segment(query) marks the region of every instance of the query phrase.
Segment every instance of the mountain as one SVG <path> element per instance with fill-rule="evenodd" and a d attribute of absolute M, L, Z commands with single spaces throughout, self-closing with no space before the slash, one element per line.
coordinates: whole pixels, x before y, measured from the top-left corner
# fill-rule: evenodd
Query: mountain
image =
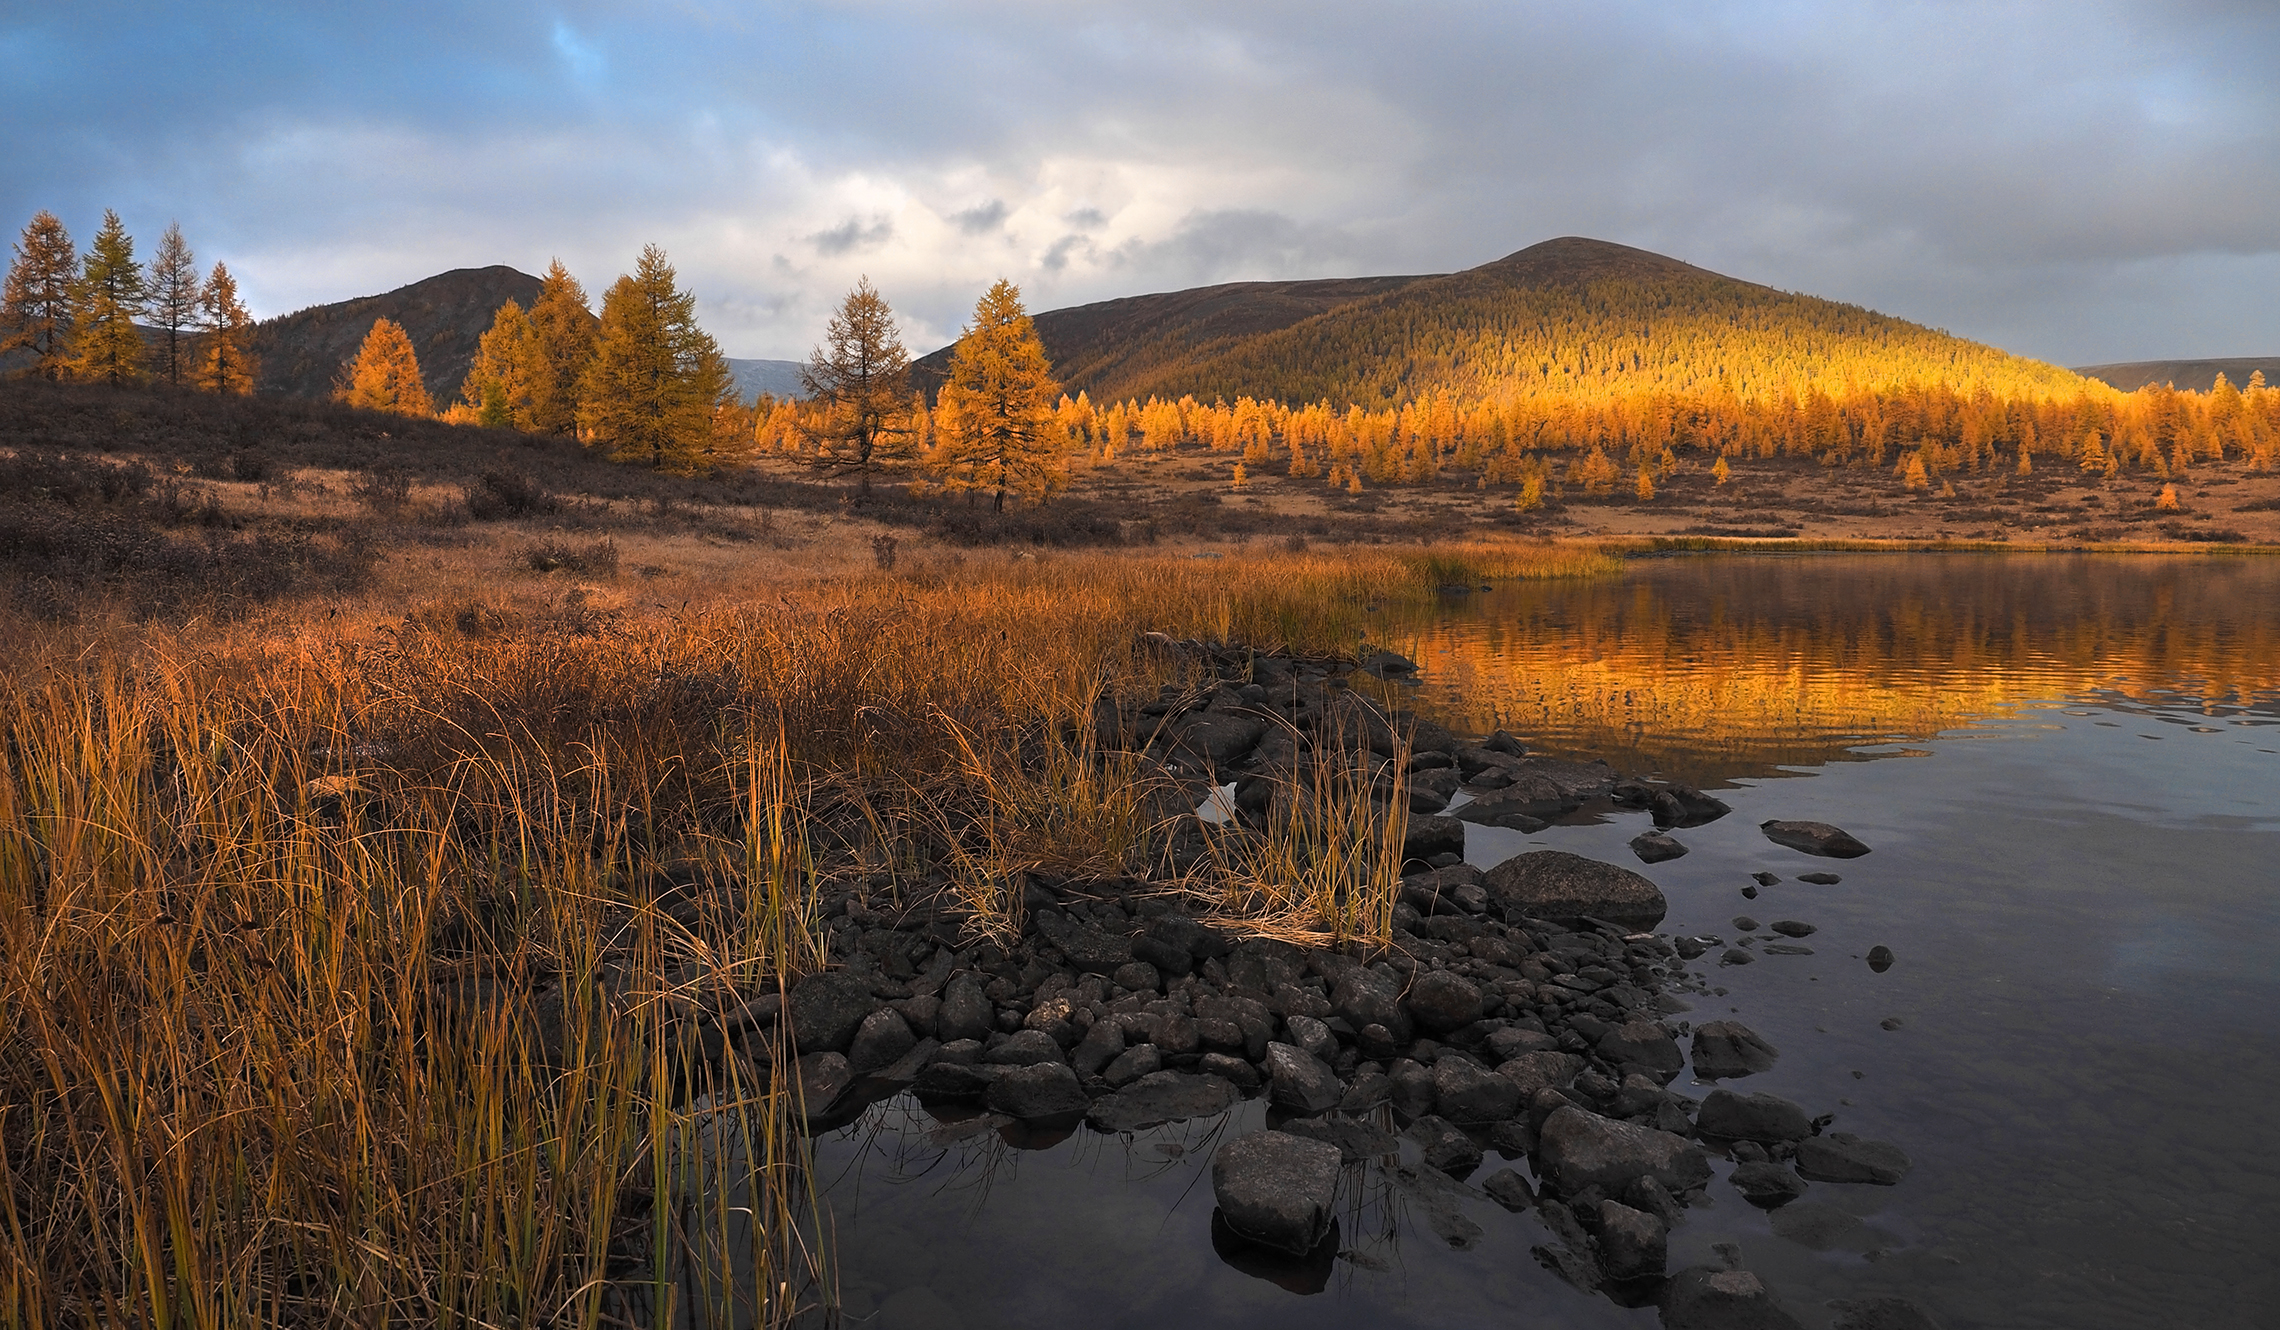
<path fill-rule="evenodd" d="M 748 404 L 764 393 L 780 398 L 805 396 L 799 376 L 803 362 L 785 360 L 727 358 L 738 393 Z"/>
<path fill-rule="evenodd" d="M 260 359 L 260 391 L 302 397 L 328 397 L 343 366 L 352 360 L 376 320 L 386 316 L 404 327 L 413 343 L 428 390 L 439 407 L 458 398 L 462 382 L 499 307 L 511 299 L 528 308 L 539 294 L 541 279 L 501 264 L 482 268 L 452 270 L 383 294 L 307 308 L 257 325 L 253 346 Z"/>
<path fill-rule="evenodd" d="M 2141 361 L 2097 365 L 2078 368 L 2075 372 L 2086 377 L 2096 378 L 2126 393 L 2153 383 L 2164 383 L 2183 391 L 2206 392 L 2213 389 L 2216 376 L 2221 372 L 2235 388 L 2245 387 L 2253 373 L 2262 372 L 2268 383 L 2280 385 L 2280 357 Z"/>
<path fill-rule="evenodd" d="M 1444 393 L 1461 401 L 1542 399 L 1598 402 L 1657 393 L 1762 401 L 1936 382 L 1966 393 L 1984 387 L 2003 399 L 2073 396 L 2087 386 L 2075 373 L 1854 306 L 1737 280 L 1649 251 L 1581 237 L 1562 237 L 1463 272 L 1441 275 L 1225 285 L 1049 311 L 1034 316 L 1038 331 L 1069 393 L 1084 389 L 1097 401 L 1194 396 L 1204 402 L 1242 397 L 1382 408 Z M 947 347 L 920 362 L 937 377 L 947 365 Z"/>

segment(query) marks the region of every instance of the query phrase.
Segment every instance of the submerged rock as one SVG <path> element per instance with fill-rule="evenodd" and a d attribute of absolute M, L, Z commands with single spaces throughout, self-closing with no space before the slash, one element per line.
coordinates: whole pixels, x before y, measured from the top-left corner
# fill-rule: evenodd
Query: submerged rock
<path fill-rule="evenodd" d="M 1692 1040 L 1692 1059 L 1695 1077 L 1699 1079 L 1731 1079 L 1770 1070 L 1779 1056 L 1779 1050 L 1738 1021 L 1712 1021 L 1696 1027 Z"/>
<path fill-rule="evenodd" d="M 1805 1139 L 1799 1143 L 1796 1162 L 1799 1173 L 1809 1179 L 1826 1182 L 1895 1185 L 1907 1175 L 1913 1165 L 1907 1155 L 1896 1146 L 1886 1142 L 1863 1139 L 1851 1133 L 1837 1132 Z"/>
<path fill-rule="evenodd" d="M 1761 824 L 1761 829 L 1767 837 L 1776 843 L 1805 853 L 1823 857 L 1856 858 L 1870 853 L 1870 847 L 1840 828 L 1822 822 L 1770 820 Z"/>
<path fill-rule="evenodd" d="M 1707 1267 L 1691 1267 L 1671 1277 L 1657 1302 L 1664 1330 L 1802 1330 L 1801 1323 L 1779 1306 L 1757 1275 L 1743 1270 L 1720 1270 Z"/>

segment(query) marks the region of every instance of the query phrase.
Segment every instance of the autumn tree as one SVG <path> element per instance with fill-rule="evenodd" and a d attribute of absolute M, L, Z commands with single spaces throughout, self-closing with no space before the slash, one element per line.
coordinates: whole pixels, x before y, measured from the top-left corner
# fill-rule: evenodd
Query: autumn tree
<path fill-rule="evenodd" d="M 462 399 L 480 425 L 534 431 L 533 389 L 542 369 L 542 353 L 531 321 L 517 301 L 509 300 L 498 309 L 492 327 L 481 336 L 477 354 L 462 385 Z"/>
<path fill-rule="evenodd" d="M 158 376 L 171 386 L 180 386 L 188 366 L 188 338 L 194 334 L 198 319 L 200 282 L 193 255 L 182 237 L 178 224 L 171 224 L 161 238 L 148 269 L 146 318 L 166 336 L 158 349 Z"/>
<path fill-rule="evenodd" d="M 217 261 L 199 292 L 198 305 L 201 332 L 196 387 L 226 394 L 251 394 L 258 366 L 249 345 L 254 322 L 249 310 L 239 301 L 236 283 L 223 263 Z"/>
<path fill-rule="evenodd" d="M 907 401 L 909 358 L 896 329 L 891 309 L 865 276 L 847 296 L 826 327 L 826 345 L 815 348 L 799 375 L 811 405 L 802 429 L 807 438 L 819 446 L 815 460 L 824 465 L 853 468 L 860 493 L 869 494 L 873 470 L 879 463 L 908 454 L 912 432 Z"/>
<path fill-rule="evenodd" d="M 973 320 L 955 346 L 947 379 L 938 396 L 934 425 L 939 441 L 931 461 L 947 491 L 994 490 L 994 509 L 1002 511 L 1009 490 L 1038 502 L 1067 483 L 1066 437 L 1053 412 L 1060 391 L 1035 328 L 1022 306 L 1019 288 L 1002 278 L 978 301 Z"/>
<path fill-rule="evenodd" d="M 527 429 L 540 433 L 574 437 L 579 427 L 579 407 L 584 379 L 596 355 L 597 324 L 584 289 L 558 259 L 552 261 L 527 316 L 531 327 L 530 362 L 526 367 L 529 399 Z"/>
<path fill-rule="evenodd" d="M 694 295 L 678 290 L 676 274 L 660 247 L 646 245 L 634 274 L 621 276 L 604 296 L 595 356 L 584 377 L 578 420 L 596 445 L 618 459 L 643 458 L 659 470 L 693 471 L 713 448 L 722 412 L 734 393 L 729 368 L 716 343 L 696 322 Z"/>
<path fill-rule="evenodd" d="M 402 326 L 384 317 L 377 319 L 335 390 L 336 399 L 356 408 L 423 417 L 434 415 L 433 403 L 422 378 L 414 346 Z"/>
<path fill-rule="evenodd" d="M 133 242 L 115 211 L 106 210 L 104 223 L 86 255 L 73 292 L 73 344 L 70 366 L 73 377 L 118 386 L 141 381 L 144 346 L 135 320 L 145 312 L 146 294 L 143 270 L 134 257 Z"/>
<path fill-rule="evenodd" d="M 15 247 L 15 257 L 0 293 L 0 354 L 13 350 L 29 351 L 35 360 L 29 372 L 54 381 L 65 376 L 71 347 L 77 264 L 76 249 L 60 218 L 42 209 L 24 229 Z"/>

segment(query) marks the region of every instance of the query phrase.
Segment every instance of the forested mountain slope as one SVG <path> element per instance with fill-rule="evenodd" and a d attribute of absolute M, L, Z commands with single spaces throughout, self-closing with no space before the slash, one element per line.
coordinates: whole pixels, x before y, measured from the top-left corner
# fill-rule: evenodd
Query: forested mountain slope
<path fill-rule="evenodd" d="M 2213 390 L 2216 378 L 2221 374 L 2236 388 L 2246 387 L 2254 374 L 2262 373 L 2268 383 L 2280 383 L 2280 357 L 2166 360 L 2118 363 L 2079 367 L 2076 373 L 2103 381 L 2126 393 L 2148 385 L 2165 384 L 2181 391 L 2206 392 Z"/>
<path fill-rule="evenodd" d="M 502 264 L 449 271 L 383 294 L 311 307 L 259 324 L 253 346 L 260 359 L 260 391 L 320 399 L 329 395 L 343 366 L 352 360 L 376 320 L 384 316 L 403 326 L 411 338 L 429 394 L 439 405 L 456 399 L 484 332 L 490 328 L 498 308 L 510 299 L 528 307 L 539 293 L 540 279 Z"/>

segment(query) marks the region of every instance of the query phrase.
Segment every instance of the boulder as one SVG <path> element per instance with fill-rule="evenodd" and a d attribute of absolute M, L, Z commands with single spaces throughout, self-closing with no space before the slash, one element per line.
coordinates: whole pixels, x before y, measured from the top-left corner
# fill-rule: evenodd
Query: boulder
<path fill-rule="evenodd" d="M 1294 1045 L 1277 1042 L 1268 1044 L 1265 1067 L 1273 1101 L 1301 1115 L 1312 1116 L 1336 1107 L 1343 1096 L 1343 1089 L 1335 1073 L 1317 1057 Z"/>
<path fill-rule="evenodd" d="M 1433 815 L 1420 815 L 1410 817 L 1405 832 L 1402 851 L 1404 860 L 1425 861 L 1440 853 L 1463 854 L 1464 839 L 1463 822 L 1456 817 Z"/>
<path fill-rule="evenodd" d="M 1166 1122 L 1209 1116 L 1223 1112 L 1235 1102 L 1234 1087 L 1221 1077 L 1160 1070 L 1092 1103 L 1086 1115 L 1090 1125 L 1103 1132 L 1131 1132 Z"/>
<path fill-rule="evenodd" d="M 1004 1069 L 996 1066 L 940 1061 L 936 1061 L 919 1072 L 912 1086 L 912 1092 L 922 1101 L 968 1101 L 982 1099 Z"/>
<path fill-rule="evenodd" d="M 1124 1086 L 1162 1069 L 1162 1055 L 1156 1047 L 1150 1044 L 1141 1044 L 1129 1049 L 1112 1060 L 1101 1073 L 1103 1080 L 1111 1086 Z"/>
<path fill-rule="evenodd" d="M 1705 1080 L 1736 1078 L 1770 1070 L 1779 1056 L 1779 1051 L 1745 1026 L 1734 1021 L 1711 1021 L 1696 1027 L 1692 1039 L 1692 1060 L 1695 1078 Z"/>
<path fill-rule="evenodd" d="M 983 1061 L 989 1064 L 1012 1067 L 1063 1062 L 1061 1046 L 1049 1035 L 1041 1030 L 1024 1029 L 1013 1034 L 983 1054 Z"/>
<path fill-rule="evenodd" d="M 1125 1051 L 1126 1043 L 1121 1024 L 1113 1019 L 1101 1019 L 1094 1022 L 1070 1054 L 1071 1063 L 1081 1076 L 1096 1075 Z"/>
<path fill-rule="evenodd" d="M 1036 931 L 1061 951 L 1073 966 L 1082 971 L 1110 975 L 1134 959 L 1129 941 L 1121 937 L 1113 937 L 1092 926 L 1078 922 L 1059 910 L 1043 909 L 1035 912 L 1032 917 Z"/>
<path fill-rule="evenodd" d="M 803 1113 L 811 1119 L 824 1115 L 853 1081 L 853 1073 L 846 1058 L 835 1051 L 803 1054 L 798 1060 L 797 1071 Z"/>
<path fill-rule="evenodd" d="M 853 1072 L 860 1075 L 876 1072 L 894 1064 L 916 1045 L 917 1037 L 899 1012 L 883 1006 L 864 1019 L 853 1038 L 848 1054 L 848 1061 Z"/>
<path fill-rule="evenodd" d="M 1657 1302 L 1663 1330 L 1802 1330 L 1802 1324 L 1775 1303 L 1770 1292 L 1756 1275 L 1748 1271 L 1690 1267 L 1669 1278 Z"/>
<path fill-rule="evenodd" d="M 1393 978 L 1374 970 L 1356 965 L 1339 978 L 1331 992 L 1331 1002 L 1334 1013 L 1348 1021 L 1357 1031 L 1372 1024 L 1384 1027 L 1398 1040 L 1406 1042 L 1411 1032 L 1411 1019 L 1401 1000 L 1399 988 Z"/>
<path fill-rule="evenodd" d="M 1508 766 L 1498 770 L 1498 775 L 1508 782 L 1501 787 L 1483 794 L 1457 810 L 1453 818 L 1479 825 L 1504 827 L 1526 832 L 1541 829 L 1550 820 L 1575 810 L 1581 802 L 1578 797 L 1557 783 L 1543 777 L 1522 772 Z"/>
<path fill-rule="evenodd" d="M 1535 1195 L 1525 1178 L 1511 1168 L 1502 1168 L 1482 1181 L 1481 1188 L 1492 1199 L 1509 1211 L 1520 1212 L 1530 1209 L 1535 1203 Z"/>
<path fill-rule="evenodd" d="M 798 981 L 791 989 L 786 1005 L 794 1045 L 803 1053 L 844 1052 L 867 1017 L 881 1005 L 865 979 L 847 970 L 816 973 Z"/>
<path fill-rule="evenodd" d="M 961 1040 L 984 1040 L 995 1030 L 994 1009 L 979 984 L 970 975 L 961 975 L 951 980 L 945 991 L 936 1019 L 936 1034 L 946 1045 Z"/>
<path fill-rule="evenodd" d="M 1786 1167 L 1772 1161 L 1757 1161 L 1738 1164 L 1728 1180 L 1752 1204 L 1765 1209 L 1774 1209 L 1798 1199 L 1808 1191 L 1807 1185 Z"/>
<path fill-rule="evenodd" d="M 1613 1279 L 1623 1280 L 1662 1274 L 1667 1258 L 1667 1231 L 1662 1221 L 1655 1216 L 1632 1208 L 1612 1199 L 1600 1201 L 1597 1213 L 1599 1224 L 1598 1254 L 1605 1273 Z"/>
<path fill-rule="evenodd" d="M 1285 1022 L 1287 1040 L 1326 1063 L 1334 1060 L 1337 1054 L 1337 1043 L 1334 1035 L 1327 1025 L 1318 1019 L 1303 1015 L 1292 1015 Z"/>
<path fill-rule="evenodd" d="M 1523 1102 L 1531 1100 L 1537 1092 L 1569 1085 L 1585 1066 L 1585 1060 L 1578 1055 L 1554 1051 L 1537 1051 L 1520 1054 L 1500 1064 L 1496 1069 L 1498 1075 L 1513 1081 L 1520 1089 Z"/>
<path fill-rule="evenodd" d="M 1292 1120 L 1284 1124 L 1279 1130 L 1337 1146 L 1343 1162 L 1352 1163 L 1370 1159 L 1385 1159 L 1396 1155 L 1399 1144 L 1393 1135 L 1366 1121 L 1342 1117 L 1312 1117 Z"/>
<path fill-rule="evenodd" d="M 1426 1115 L 1413 1121 L 1405 1133 L 1420 1145 L 1423 1162 L 1429 1167 L 1460 1180 L 1480 1166 L 1484 1156 L 1481 1146 L 1454 1124 L 1437 1115 Z"/>
<path fill-rule="evenodd" d="M 1523 1101 L 1521 1087 L 1511 1079 L 1484 1069 L 1461 1057 L 1447 1056 L 1437 1061 L 1432 1070 L 1435 1107 L 1438 1113 L 1454 1122 L 1469 1124 L 1486 1124 L 1509 1118 L 1518 1111 Z"/>
<path fill-rule="evenodd" d="M 1482 1019 L 1484 1004 L 1480 989 L 1470 980 L 1448 970 L 1431 970 L 1420 974 L 1408 996 L 1407 1005 L 1417 1023 L 1435 1034 L 1444 1034 Z"/>
<path fill-rule="evenodd" d="M 1486 910 L 1489 898 L 1481 885 L 1482 873 L 1477 867 L 1461 863 L 1449 867 L 1408 875 L 1402 882 L 1402 895 L 1421 915 L 1448 914 L 1479 914 Z"/>
<path fill-rule="evenodd" d="M 1672 1133 L 1609 1119 L 1570 1105 L 1554 1111 L 1541 1128 L 1539 1149 L 1545 1176 L 1565 1195 L 1574 1195 L 1593 1185 L 1605 1193 L 1621 1194 L 1636 1178 L 1651 1177 L 1675 1194 L 1706 1184 L 1713 1175 L 1708 1159 L 1700 1148 Z"/>
<path fill-rule="evenodd" d="M 1663 832 L 1656 831 L 1639 834 L 1629 841 L 1629 847 L 1642 862 L 1652 864 L 1679 858 L 1688 853 L 1688 847 Z"/>
<path fill-rule="evenodd" d="M 1546 919 L 1592 918 L 1639 930 L 1651 929 L 1662 920 L 1668 907 L 1664 897 L 1653 882 L 1630 870 L 1562 851 L 1546 850 L 1518 854 L 1486 872 L 1483 885 L 1504 910 Z"/>
<path fill-rule="evenodd" d="M 1608 1063 L 1618 1067 L 1633 1066 L 1645 1069 L 1666 1081 L 1684 1067 L 1684 1058 L 1672 1034 L 1657 1021 L 1638 1019 L 1606 1032 L 1597 1043 L 1596 1052 Z"/>
<path fill-rule="evenodd" d="M 1796 1160 L 1797 1171 L 1808 1179 L 1827 1182 L 1896 1185 L 1913 1167 L 1906 1153 L 1888 1142 L 1866 1140 L 1850 1133 L 1837 1132 L 1800 1140 Z"/>
<path fill-rule="evenodd" d="M 984 1099 L 993 1110 L 1024 1120 L 1045 1119 L 1080 1114 L 1086 1111 L 1089 1100 L 1075 1072 L 1064 1063 L 1054 1061 L 1006 1069 L 988 1087 Z"/>
<path fill-rule="evenodd" d="M 1171 725 L 1170 758 L 1175 762 L 1216 770 L 1234 766 L 1256 746 L 1266 730 L 1266 722 L 1260 718 L 1214 711 L 1192 712 Z"/>
<path fill-rule="evenodd" d="M 1295 1255 L 1307 1255 L 1329 1228 L 1340 1164 L 1338 1147 L 1275 1130 L 1244 1135 L 1222 1146 L 1214 1157 L 1212 1174 L 1215 1199 L 1228 1227 L 1241 1237 Z"/>
<path fill-rule="evenodd" d="M 1812 1134 L 1810 1117 L 1800 1105 L 1768 1093 L 1739 1094 L 1721 1087 L 1710 1092 L 1703 1101 L 1696 1118 L 1697 1130 L 1706 1137 L 1772 1143 L 1801 1140 Z"/>
<path fill-rule="evenodd" d="M 1769 820 L 1760 825 L 1763 833 L 1776 843 L 1811 855 L 1848 859 L 1870 854 L 1870 847 L 1840 828 L 1822 822 Z"/>
<path fill-rule="evenodd" d="M 1661 827 L 1691 827 L 1703 825 L 1721 818 L 1731 811 L 1730 806 L 1694 787 L 1673 782 L 1656 791 L 1649 804 L 1655 823 Z"/>

